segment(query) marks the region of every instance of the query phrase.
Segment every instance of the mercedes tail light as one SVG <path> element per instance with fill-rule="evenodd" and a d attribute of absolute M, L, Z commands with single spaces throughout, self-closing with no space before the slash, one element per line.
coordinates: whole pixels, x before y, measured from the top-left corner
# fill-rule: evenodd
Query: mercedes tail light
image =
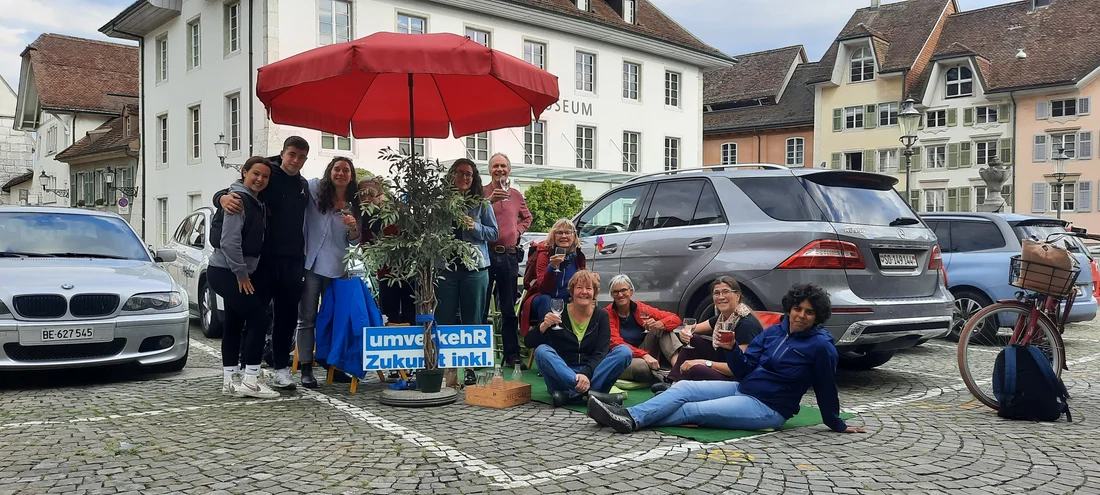
<path fill-rule="evenodd" d="M 809 243 L 799 251 L 780 264 L 777 268 L 784 269 L 846 269 L 861 270 L 867 267 L 857 245 L 849 242 L 836 240 L 818 240 Z"/>
<path fill-rule="evenodd" d="M 930 270 L 939 270 L 943 268 L 942 257 L 942 253 L 940 248 L 938 244 L 934 244 L 931 251 L 928 268 Z"/>

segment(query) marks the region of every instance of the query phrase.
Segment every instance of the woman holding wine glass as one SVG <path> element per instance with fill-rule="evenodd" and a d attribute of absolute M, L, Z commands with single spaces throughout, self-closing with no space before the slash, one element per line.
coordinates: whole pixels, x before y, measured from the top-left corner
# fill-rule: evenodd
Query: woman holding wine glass
<path fill-rule="evenodd" d="M 545 241 L 538 246 L 534 259 L 535 267 L 535 277 L 527 283 L 527 292 L 521 306 L 520 329 L 524 334 L 534 324 L 541 321 L 550 310 L 553 299 L 561 299 L 564 304 L 570 302 L 571 296 L 566 285 L 575 273 L 586 269 L 586 258 L 579 248 L 580 242 L 574 225 L 571 220 L 563 218 L 555 222 Z"/>
<path fill-rule="evenodd" d="M 742 301 L 740 285 L 732 276 L 721 276 L 711 284 L 712 296 L 716 314 L 708 320 L 695 324 L 689 324 L 685 319 L 685 324 L 677 333 L 680 341 L 687 345 L 682 348 L 668 378 L 673 381 L 686 380 L 736 380 L 735 372 L 725 363 L 726 351 L 718 345 L 715 333 L 719 329 L 733 332 L 736 343 L 743 349 L 764 329 L 752 310 Z M 667 389 L 667 385 L 655 388 L 655 392 Z"/>
<path fill-rule="evenodd" d="M 299 315 L 297 331 L 297 345 L 301 374 L 301 382 L 304 387 L 316 388 L 318 383 L 312 372 L 313 355 L 315 340 L 315 324 L 320 299 L 335 278 L 342 277 L 346 270 L 344 258 L 348 247 L 359 243 L 360 231 L 358 225 L 361 212 L 355 170 L 351 159 L 337 156 L 333 158 L 327 166 L 323 177 L 308 180 L 309 198 L 306 210 L 304 227 L 306 244 L 304 281 L 299 306 Z"/>
<path fill-rule="evenodd" d="M 633 359 L 630 365 L 619 378 L 632 381 L 646 383 L 664 380 L 657 372 L 663 359 L 669 364 L 675 363 L 683 343 L 677 337 L 676 328 L 680 326 L 681 320 L 675 313 L 663 311 L 638 301 L 633 301 L 634 285 L 628 275 L 620 274 L 612 278 L 609 285 L 613 302 L 605 308 L 611 316 L 611 344 L 613 348 L 623 346 L 631 350 Z"/>
<path fill-rule="evenodd" d="M 567 289 L 572 301 L 559 307 L 558 297 L 537 328 L 525 334 L 525 345 L 534 351 L 535 362 L 543 375 L 554 408 L 579 401 L 584 394 L 614 403 L 621 403 L 622 395 L 608 393 L 622 372 L 631 362 L 631 351 L 625 346 L 610 348 L 610 322 L 608 312 L 596 305 L 596 297 L 600 290 L 599 274 L 580 269 L 568 280 Z"/>

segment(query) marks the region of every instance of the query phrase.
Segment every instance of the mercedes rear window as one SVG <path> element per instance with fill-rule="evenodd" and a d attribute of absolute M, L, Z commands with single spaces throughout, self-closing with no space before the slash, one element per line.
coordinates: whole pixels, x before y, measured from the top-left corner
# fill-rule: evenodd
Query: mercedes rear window
<path fill-rule="evenodd" d="M 772 218 L 783 221 L 825 221 L 848 224 L 886 226 L 893 224 L 904 226 L 912 225 L 923 227 L 919 220 L 915 223 L 898 223 L 897 219 L 916 219 L 916 216 L 896 191 L 874 178 L 865 182 L 855 180 L 847 174 L 818 174 L 807 177 L 773 177 L 733 178 L 732 180 L 758 207 Z"/>
<path fill-rule="evenodd" d="M 792 176 L 786 177 L 748 177 L 731 179 L 764 213 L 774 219 L 782 221 L 825 221 L 824 215 L 807 193 L 806 189 L 801 185 L 799 179 Z"/>

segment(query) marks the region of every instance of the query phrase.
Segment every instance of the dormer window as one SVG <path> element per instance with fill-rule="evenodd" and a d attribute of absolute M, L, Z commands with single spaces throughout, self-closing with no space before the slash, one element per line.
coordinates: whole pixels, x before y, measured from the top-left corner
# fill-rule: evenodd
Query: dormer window
<path fill-rule="evenodd" d="M 1032 0 L 1031 10 L 1033 11 L 1039 8 L 1051 6 L 1052 0 Z"/>
<path fill-rule="evenodd" d="M 946 94 L 947 98 L 965 96 L 971 96 L 973 93 L 973 81 L 972 72 L 970 68 L 966 66 L 958 66 L 948 70 L 946 77 Z"/>
<path fill-rule="evenodd" d="M 874 79 L 874 62 L 870 49 L 863 47 L 855 51 L 851 59 L 851 63 L 850 78 L 851 82 L 856 82 L 869 81 Z"/>
<path fill-rule="evenodd" d="M 590 11 L 590 0 L 574 0 L 576 1 L 576 5 L 579 10 L 586 11 Z"/>
<path fill-rule="evenodd" d="M 636 22 L 636 0 L 622 0 L 623 18 L 626 23 L 633 24 Z"/>

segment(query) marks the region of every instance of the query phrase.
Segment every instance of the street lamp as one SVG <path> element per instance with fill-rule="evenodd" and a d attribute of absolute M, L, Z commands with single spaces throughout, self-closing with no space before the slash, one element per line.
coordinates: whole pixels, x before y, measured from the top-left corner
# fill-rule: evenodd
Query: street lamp
<path fill-rule="evenodd" d="M 913 154 L 912 148 L 918 139 L 916 133 L 920 122 L 921 114 L 915 107 L 915 101 L 911 96 L 903 102 L 902 109 L 898 116 L 899 124 L 902 135 L 899 139 L 905 148 L 904 152 L 906 171 L 905 200 L 910 202 L 911 164 L 911 158 Z"/>
<path fill-rule="evenodd" d="M 48 187 L 49 182 L 54 176 L 47 174 L 45 170 L 43 170 L 39 177 L 44 192 L 52 193 L 60 197 L 69 197 L 69 189 L 53 189 Z"/>
<path fill-rule="evenodd" d="M 215 150 L 216 154 L 219 159 L 220 163 L 223 168 L 229 168 L 224 161 L 228 155 L 230 145 L 225 139 L 224 133 L 219 135 L 219 140 L 214 143 Z"/>
<path fill-rule="evenodd" d="M 1053 175 L 1056 181 L 1057 213 L 1057 218 L 1061 220 L 1061 216 L 1063 205 L 1063 199 L 1062 195 L 1063 181 L 1067 175 L 1066 170 L 1067 162 L 1069 158 L 1065 153 L 1065 149 L 1062 147 L 1055 149 L 1056 154 L 1052 158 L 1055 168 L 1055 172 Z"/>
<path fill-rule="evenodd" d="M 123 192 L 122 193 L 124 197 L 135 197 L 139 188 L 135 186 L 116 186 L 114 181 L 116 174 L 116 170 L 112 167 L 108 166 L 105 170 L 104 180 L 106 184 L 106 189 Z"/>

